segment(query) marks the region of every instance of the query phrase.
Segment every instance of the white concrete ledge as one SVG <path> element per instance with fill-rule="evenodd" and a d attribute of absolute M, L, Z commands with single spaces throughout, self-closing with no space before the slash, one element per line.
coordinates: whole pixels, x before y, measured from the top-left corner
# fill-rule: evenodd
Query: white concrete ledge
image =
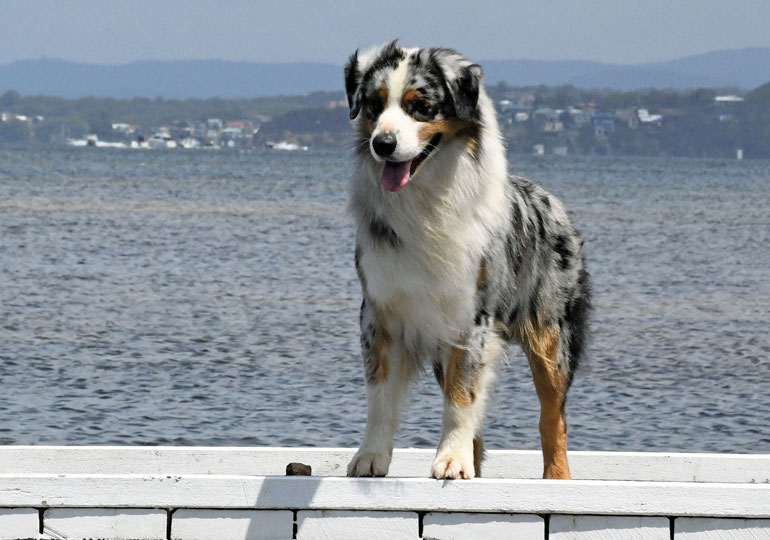
<path fill-rule="evenodd" d="M 253 475 L 259 476 L 284 475 L 286 463 L 296 461 L 312 465 L 314 476 L 344 476 L 347 464 L 355 453 L 354 449 L 332 448 L 290 448 L 184 447 L 0 446 L 0 473 L 89 474 Z M 569 458 L 574 480 L 629 480 L 634 481 L 728 483 L 770 483 L 770 455 L 614 452 L 569 452 Z M 539 479 L 542 474 L 542 458 L 539 451 L 493 451 L 488 452 L 482 469 L 484 478 Z M 395 449 L 389 477 L 428 477 L 435 450 L 419 449 Z"/>
<path fill-rule="evenodd" d="M 0 507 L 117 507 L 298 509 L 339 510 L 440 511 L 482 512 L 691 516 L 738 517 L 770 517 L 770 485 L 681 483 L 673 482 L 577 481 L 483 479 L 450 481 L 410 478 L 388 478 L 366 479 L 298 477 L 253 477 L 212 475 L 166 476 L 118 475 L 0 475 Z"/>
<path fill-rule="evenodd" d="M 770 455 L 659 454 L 574 452 L 570 458 L 576 481 L 537 480 L 542 461 L 539 452 L 491 451 L 481 479 L 438 482 L 427 477 L 433 450 L 395 450 L 391 478 L 352 479 L 341 476 L 354 449 L 45 447 L 0 447 L 0 540 L 27 538 L 98 538 L 116 540 L 136 539 L 217 540 L 278 540 L 295 537 L 300 540 L 344 538 L 347 530 L 356 530 L 357 538 L 390 538 L 488 540 L 514 538 L 592 540 L 623 538 L 666 540 L 673 530 L 675 540 L 705 538 L 770 538 Z M 286 465 L 294 460 L 312 465 L 314 477 L 284 476 Z"/>

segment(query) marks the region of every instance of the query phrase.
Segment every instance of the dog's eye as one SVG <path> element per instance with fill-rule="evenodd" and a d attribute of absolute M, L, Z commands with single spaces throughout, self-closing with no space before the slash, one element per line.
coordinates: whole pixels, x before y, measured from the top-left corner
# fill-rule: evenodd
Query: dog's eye
<path fill-rule="evenodd" d="M 421 121 L 425 121 L 432 117 L 432 110 L 430 105 L 427 101 L 423 100 L 417 100 L 412 103 L 411 107 L 412 111 L 412 115 L 416 120 Z"/>
<path fill-rule="evenodd" d="M 379 97 L 373 97 L 368 99 L 367 98 L 366 114 L 367 118 L 371 121 L 375 119 L 381 114 L 383 110 L 383 106 L 382 102 Z"/>

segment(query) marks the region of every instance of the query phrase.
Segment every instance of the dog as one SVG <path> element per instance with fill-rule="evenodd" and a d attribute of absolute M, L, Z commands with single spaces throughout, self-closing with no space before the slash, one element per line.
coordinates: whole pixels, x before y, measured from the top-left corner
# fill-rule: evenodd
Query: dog
<path fill-rule="evenodd" d="M 367 393 L 367 420 L 363 442 L 347 468 L 348 477 L 386 476 L 390 464 L 394 437 L 409 382 L 427 363 L 432 366 L 444 397 L 442 431 L 431 473 L 437 479 L 469 479 L 480 476 L 484 445 L 482 436 L 485 404 L 508 343 L 516 342 L 527 355 L 541 407 L 540 430 L 545 479 L 569 479 L 565 409 L 566 394 L 584 349 L 591 301 L 582 241 L 560 201 L 530 180 L 508 176 L 506 156 L 493 104 L 483 88 L 481 67 L 453 50 L 444 48 L 402 48 L 396 41 L 352 54 L 343 71 L 355 142 L 349 205 L 357 226 L 355 264 L 364 294 L 360 312 L 361 344 Z"/>

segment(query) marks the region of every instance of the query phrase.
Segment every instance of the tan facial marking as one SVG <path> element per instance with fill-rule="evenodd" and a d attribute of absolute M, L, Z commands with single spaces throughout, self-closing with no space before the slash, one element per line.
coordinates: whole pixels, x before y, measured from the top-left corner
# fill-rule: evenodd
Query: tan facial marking
<path fill-rule="evenodd" d="M 383 85 L 378 88 L 378 94 L 380 98 L 383 105 L 384 106 L 388 103 L 389 91 L 388 87 Z"/>
<path fill-rule="evenodd" d="M 419 130 L 419 138 L 421 142 L 426 143 L 435 135 L 439 133 L 445 136 L 454 137 L 469 137 L 478 130 L 472 124 L 456 118 L 447 118 L 443 119 L 430 121 L 423 123 Z"/>
<path fill-rule="evenodd" d="M 478 126 L 471 124 L 456 133 L 456 137 L 460 138 L 464 141 L 466 146 L 469 150 L 474 159 L 479 159 L 479 131 Z"/>
<path fill-rule="evenodd" d="M 401 107 L 406 111 L 410 103 L 421 98 L 421 93 L 417 91 L 417 90 L 413 88 L 409 88 L 403 94 L 401 103 Z"/>

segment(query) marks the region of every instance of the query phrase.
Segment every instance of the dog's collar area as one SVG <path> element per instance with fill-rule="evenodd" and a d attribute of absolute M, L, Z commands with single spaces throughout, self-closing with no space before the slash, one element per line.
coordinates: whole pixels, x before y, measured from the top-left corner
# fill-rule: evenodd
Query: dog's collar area
<path fill-rule="evenodd" d="M 424 147 L 422 151 L 417 157 L 413 159 L 410 169 L 410 175 L 413 175 L 416 170 L 423 161 L 430 155 L 432 151 L 436 149 L 442 138 L 442 133 L 437 133 L 429 140 L 428 144 Z"/>

